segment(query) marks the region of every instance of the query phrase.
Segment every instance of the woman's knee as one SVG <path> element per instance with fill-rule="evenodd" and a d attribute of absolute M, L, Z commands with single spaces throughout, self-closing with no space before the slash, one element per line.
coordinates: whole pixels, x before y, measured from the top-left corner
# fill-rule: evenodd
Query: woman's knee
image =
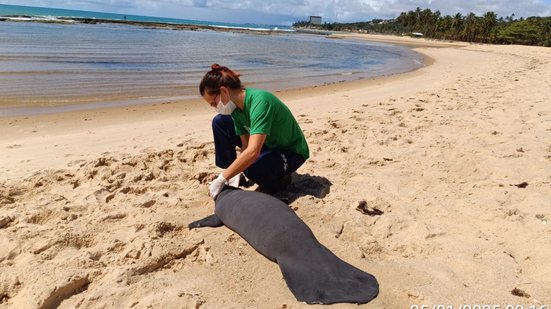
<path fill-rule="evenodd" d="M 229 116 L 218 114 L 212 119 L 212 126 L 213 130 L 216 130 L 217 128 L 221 128 L 225 127 L 226 122 L 229 121 L 224 117 L 228 117 Z"/>

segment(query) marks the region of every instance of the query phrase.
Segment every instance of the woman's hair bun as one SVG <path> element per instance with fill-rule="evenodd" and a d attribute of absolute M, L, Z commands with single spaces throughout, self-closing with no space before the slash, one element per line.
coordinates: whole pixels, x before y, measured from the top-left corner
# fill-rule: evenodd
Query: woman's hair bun
<path fill-rule="evenodd" d="M 241 75 L 238 73 L 233 71 L 227 67 L 225 66 L 220 66 L 219 64 L 215 63 L 216 64 L 212 64 L 211 69 L 212 71 L 219 72 L 223 72 L 235 77 L 239 77 Z"/>
<path fill-rule="evenodd" d="M 211 65 L 211 71 L 207 72 L 201 81 L 199 86 L 200 94 L 203 96 L 206 90 L 210 93 L 218 93 L 221 86 L 223 86 L 232 89 L 242 89 L 243 87 L 239 78 L 240 74 L 231 70 L 227 67 L 215 63 Z"/>

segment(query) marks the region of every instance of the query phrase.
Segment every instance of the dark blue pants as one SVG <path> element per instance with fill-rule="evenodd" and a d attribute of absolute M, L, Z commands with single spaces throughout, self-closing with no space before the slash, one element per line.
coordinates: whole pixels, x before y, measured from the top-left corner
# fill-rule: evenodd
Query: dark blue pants
<path fill-rule="evenodd" d="M 259 156 L 255 162 L 244 171 L 245 176 L 263 188 L 263 191 L 268 192 L 276 191 L 280 185 L 283 177 L 292 173 L 298 169 L 305 161 L 302 156 L 291 151 L 276 149 L 270 149 L 264 145 Z M 241 147 L 242 144 L 239 136 L 236 135 L 233 121 L 230 115 L 219 115 L 213 118 L 212 124 L 215 148 L 215 159 L 216 166 L 224 169 L 230 166 L 237 156 L 236 147 Z"/>

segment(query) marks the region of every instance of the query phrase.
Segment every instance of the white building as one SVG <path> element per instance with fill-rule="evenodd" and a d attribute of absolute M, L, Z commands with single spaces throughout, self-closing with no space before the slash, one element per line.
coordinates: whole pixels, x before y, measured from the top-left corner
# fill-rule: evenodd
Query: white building
<path fill-rule="evenodd" d="M 320 16 L 310 16 L 309 21 L 310 24 L 317 25 L 321 25 L 322 17 Z"/>

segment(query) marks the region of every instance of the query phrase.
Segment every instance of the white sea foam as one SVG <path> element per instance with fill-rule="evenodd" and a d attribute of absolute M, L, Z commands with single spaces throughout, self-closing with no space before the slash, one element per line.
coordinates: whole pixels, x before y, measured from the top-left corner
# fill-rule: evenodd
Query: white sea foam
<path fill-rule="evenodd" d="M 207 26 L 224 29 L 248 30 L 255 31 L 271 31 L 271 29 L 263 28 L 245 27 L 231 26 L 227 26 L 211 24 Z"/>
<path fill-rule="evenodd" d="M 13 17 L 10 16 L 6 17 L 2 17 L 7 20 L 14 21 L 20 21 L 33 22 L 31 21 L 40 22 L 50 22 L 69 23 L 73 23 L 77 22 L 75 20 L 67 19 L 59 19 L 58 17 L 54 16 L 34 16 L 30 17 L 22 16 L 15 16 Z"/>

